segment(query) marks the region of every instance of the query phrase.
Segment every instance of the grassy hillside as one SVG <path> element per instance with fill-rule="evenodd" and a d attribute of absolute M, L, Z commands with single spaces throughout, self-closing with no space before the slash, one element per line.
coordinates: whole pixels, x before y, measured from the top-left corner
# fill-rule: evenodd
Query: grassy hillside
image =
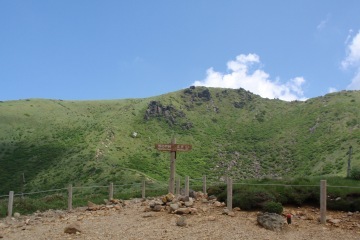
<path fill-rule="evenodd" d="M 238 90 L 196 87 L 146 99 L 129 99 L 105 101 L 71 101 L 32 99 L 0 102 L 0 195 L 5 194 L 10 190 L 25 191 L 63 187 L 70 183 L 78 185 L 106 184 L 111 181 L 115 183 L 139 182 L 144 177 L 165 182 L 169 176 L 169 154 L 154 150 L 155 143 L 169 143 L 172 136 L 176 137 L 178 143 L 193 144 L 193 151 L 177 154 L 177 175 L 184 176 L 199 177 L 204 174 L 215 177 L 227 175 L 242 179 L 267 177 L 272 178 L 292 176 L 346 175 L 346 170 L 349 146 L 353 147 L 352 166 L 360 165 L 360 91 L 345 91 L 307 100 L 303 102 L 296 101 L 292 102 L 264 99 L 242 89 Z"/>

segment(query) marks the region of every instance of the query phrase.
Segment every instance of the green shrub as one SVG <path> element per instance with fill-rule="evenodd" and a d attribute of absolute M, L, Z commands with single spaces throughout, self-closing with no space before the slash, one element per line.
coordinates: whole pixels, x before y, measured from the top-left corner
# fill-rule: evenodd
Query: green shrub
<path fill-rule="evenodd" d="M 274 196 L 269 192 L 263 189 L 259 189 L 243 188 L 244 189 L 239 189 L 234 192 L 233 197 L 233 205 L 242 209 L 245 210 L 261 209 L 263 204 L 268 201 L 272 201 L 275 200 Z"/>
<path fill-rule="evenodd" d="M 263 211 L 265 212 L 281 214 L 283 211 L 283 207 L 281 203 L 277 202 L 269 201 L 270 202 L 266 202 L 263 207 Z"/>
<path fill-rule="evenodd" d="M 350 178 L 356 180 L 360 180 L 360 167 L 353 167 L 350 172 Z"/>
<path fill-rule="evenodd" d="M 209 196 L 214 195 L 218 197 L 218 196 L 226 191 L 226 186 L 225 184 L 221 184 L 221 185 L 210 186 L 207 191 L 207 192 Z"/>

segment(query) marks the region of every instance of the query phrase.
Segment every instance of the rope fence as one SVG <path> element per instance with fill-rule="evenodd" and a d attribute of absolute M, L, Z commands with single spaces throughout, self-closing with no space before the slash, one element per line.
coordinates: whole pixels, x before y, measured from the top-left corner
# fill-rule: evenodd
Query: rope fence
<path fill-rule="evenodd" d="M 8 195 L 0 195 L 0 200 L 5 202 L 8 197 L 8 205 L 7 216 L 11 218 L 13 211 L 14 197 L 21 197 L 39 194 L 43 194 L 63 191 L 67 191 L 67 210 L 71 211 L 73 207 L 73 202 L 74 193 L 77 198 L 77 203 L 79 198 L 83 198 L 84 202 L 90 197 L 97 197 L 102 200 L 104 200 L 104 195 L 109 200 L 114 198 L 114 195 L 123 197 L 123 199 L 128 199 L 125 197 L 131 197 L 146 198 L 146 195 L 158 196 L 163 195 L 169 192 L 169 186 L 164 183 L 144 180 L 140 183 L 126 184 L 116 184 L 110 183 L 109 185 L 79 186 L 72 186 L 71 184 L 66 188 L 62 188 L 24 193 L 14 193 L 14 191 L 10 191 Z M 190 185 L 197 188 L 202 187 L 203 193 L 207 194 L 208 186 L 212 187 L 214 186 L 225 185 L 227 190 L 226 191 L 227 207 L 230 211 L 232 210 L 233 192 L 233 186 L 263 186 L 286 187 L 299 187 L 303 188 L 310 187 L 315 187 L 320 189 L 320 217 L 321 223 L 325 223 L 326 219 L 326 210 L 327 188 L 337 188 L 360 189 L 360 187 L 327 185 L 326 180 L 320 180 L 320 185 L 288 184 L 264 183 L 255 183 L 233 182 L 232 177 L 227 177 L 225 181 L 210 179 L 205 178 L 207 177 L 190 179 L 187 175 L 184 179 L 184 188 L 181 188 L 181 180 L 179 176 L 176 180 L 177 180 L 174 194 L 179 194 L 189 196 L 190 194 Z M 59 201 L 66 197 L 66 194 L 62 195 L 46 195 L 49 196 L 58 197 Z M 83 190 L 88 190 L 88 197 L 84 197 L 82 194 Z M 89 189 L 94 189 L 97 188 L 101 191 L 89 192 Z M 66 207 L 64 202 L 62 206 Z"/>

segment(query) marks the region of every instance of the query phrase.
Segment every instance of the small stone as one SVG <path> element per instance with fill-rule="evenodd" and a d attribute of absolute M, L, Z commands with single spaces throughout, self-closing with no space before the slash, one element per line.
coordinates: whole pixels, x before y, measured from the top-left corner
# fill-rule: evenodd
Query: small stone
<path fill-rule="evenodd" d="M 155 216 L 154 215 L 150 213 L 147 213 L 141 216 L 144 218 L 147 218 Z"/>
<path fill-rule="evenodd" d="M 215 216 L 209 216 L 208 219 L 210 221 L 215 221 L 216 220 Z"/>
<path fill-rule="evenodd" d="M 224 208 L 222 214 L 228 215 L 230 211 L 228 210 L 230 209 Z"/>
<path fill-rule="evenodd" d="M 216 207 L 221 207 L 221 203 L 219 201 L 215 201 L 213 205 Z"/>
<path fill-rule="evenodd" d="M 183 216 L 181 217 L 176 220 L 176 225 L 182 227 L 186 226 L 187 222 L 186 224 L 186 217 Z"/>
<path fill-rule="evenodd" d="M 148 212 L 152 211 L 152 208 L 148 207 L 145 207 L 144 210 L 144 212 Z"/>
<path fill-rule="evenodd" d="M 186 207 L 189 207 L 193 206 L 194 202 L 192 201 L 186 201 L 185 204 Z"/>
<path fill-rule="evenodd" d="M 171 211 L 177 211 L 175 210 L 179 209 L 179 205 L 176 203 L 172 204 L 170 204 L 170 207 Z"/>
<path fill-rule="evenodd" d="M 162 210 L 163 210 L 163 206 L 159 205 L 155 205 L 153 209 L 151 210 L 158 212 Z"/>
<path fill-rule="evenodd" d="M 188 208 L 180 208 L 176 210 L 175 213 L 178 214 L 189 214 L 190 213 L 190 209 Z"/>
<path fill-rule="evenodd" d="M 167 202 L 171 202 L 175 197 L 175 195 L 171 193 L 168 193 L 166 196 Z"/>
<path fill-rule="evenodd" d="M 340 223 L 342 221 L 339 219 L 329 219 L 328 222 L 333 224 L 336 225 Z"/>
<path fill-rule="evenodd" d="M 202 201 L 200 202 L 204 203 L 208 203 L 209 201 L 205 198 L 204 198 L 200 200 Z"/>
<path fill-rule="evenodd" d="M 66 227 L 65 226 L 64 233 L 72 234 L 76 234 L 77 232 L 81 232 L 80 225 L 77 223 L 73 223 L 71 224 Z"/>
<path fill-rule="evenodd" d="M 156 203 L 155 201 L 150 201 L 149 206 L 151 208 L 155 207 Z"/>
<path fill-rule="evenodd" d="M 234 211 L 240 211 L 242 210 L 238 207 L 233 208 Z"/>
<path fill-rule="evenodd" d="M 235 217 L 235 213 L 231 211 L 230 212 L 229 211 L 227 215 L 231 217 Z"/>

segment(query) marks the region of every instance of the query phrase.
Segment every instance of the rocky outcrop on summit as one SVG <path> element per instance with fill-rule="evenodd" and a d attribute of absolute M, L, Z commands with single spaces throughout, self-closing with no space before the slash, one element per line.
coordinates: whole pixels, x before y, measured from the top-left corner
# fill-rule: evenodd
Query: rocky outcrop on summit
<path fill-rule="evenodd" d="M 192 123 L 186 119 L 186 114 L 182 111 L 175 108 L 174 106 L 170 105 L 164 105 L 158 101 L 152 101 L 148 104 L 148 108 L 147 108 L 145 113 L 144 118 L 146 121 L 150 120 L 152 118 L 163 118 L 170 126 L 179 125 L 183 130 L 187 130 L 193 127 Z"/>

